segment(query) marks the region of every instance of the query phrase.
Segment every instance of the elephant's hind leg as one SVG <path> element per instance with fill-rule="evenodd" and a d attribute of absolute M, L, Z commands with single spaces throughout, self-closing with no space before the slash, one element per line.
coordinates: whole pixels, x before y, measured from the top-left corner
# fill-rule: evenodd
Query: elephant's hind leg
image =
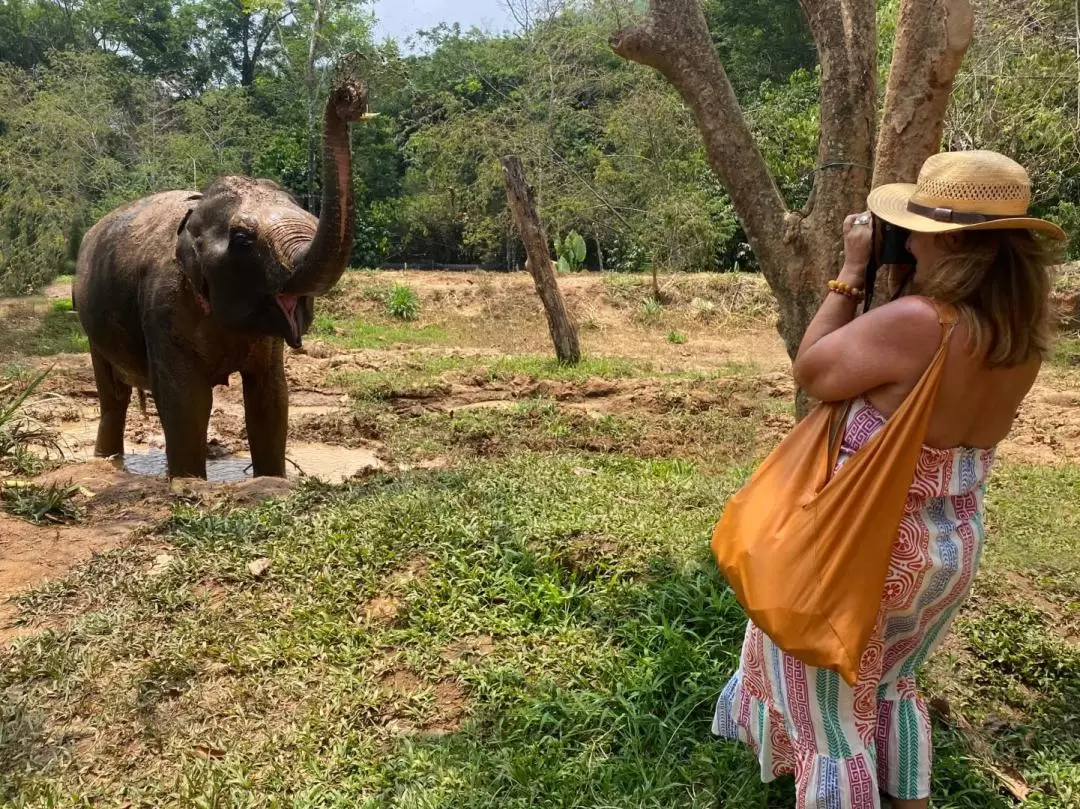
<path fill-rule="evenodd" d="M 95 456 L 107 457 L 124 454 L 124 432 L 127 412 L 132 390 L 131 386 L 121 381 L 111 363 L 91 347 L 91 357 L 95 380 L 99 398 L 100 416 L 95 447 Z"/>

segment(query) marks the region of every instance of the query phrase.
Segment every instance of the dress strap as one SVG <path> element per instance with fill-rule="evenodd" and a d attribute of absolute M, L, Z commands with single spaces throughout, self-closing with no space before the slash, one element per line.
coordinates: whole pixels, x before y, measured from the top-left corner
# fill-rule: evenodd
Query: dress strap
<path fill-rule="evenodd" d="M 939 324 L 951 326 L 957 322 L 958 316 L 956 307 L 952 304 L 944 302 L 931 298 L 926 298 L 936 310 L 938 316 Z"/>

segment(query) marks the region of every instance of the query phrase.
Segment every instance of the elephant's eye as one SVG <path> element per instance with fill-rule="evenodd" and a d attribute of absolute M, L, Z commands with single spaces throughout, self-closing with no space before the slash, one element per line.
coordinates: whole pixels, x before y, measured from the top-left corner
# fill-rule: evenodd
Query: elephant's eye
<path fill-rule="evenodd" d="M 245 249 L 251 247 L 255 241 L 255 236 L 251 231 L 237 228 L 230 233 L 230 248 L 237 249 Z"/>

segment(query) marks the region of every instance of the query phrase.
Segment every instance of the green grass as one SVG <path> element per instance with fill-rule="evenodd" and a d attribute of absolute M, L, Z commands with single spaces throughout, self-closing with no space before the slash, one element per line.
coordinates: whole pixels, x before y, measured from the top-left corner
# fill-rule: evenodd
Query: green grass
<path fill-rule="evenodd" d="M 995 537 L 987 549 L 986 562 L 988 569 L 998 572 L 1013 571 L 1034 581 L 1044 596 L 1064 603 L 1080 601 L 1080 468 L 1070 466 L 1056 467 L 1010 464 L 1001 464 L 994 472 L 988 492 L 987 521 Z M 1080 606 L 1074 606 L 1077 616 L 1080 621 Z"/>
<path fill-rule="evenodd" d="M 313 325 L 317 334 L 324 336 L 332 343 L 351 349 L 386 348 L 398 344 L 420 345 L 448 343 L 451 338 L 442 327 L 432 324 L 421 326 L 402 323 L 389 325 L 376 323 L 363 319 L 341 322 L 320 314 Z"/>
<path fill-rule="evenodd" d="M 5 371 L 4 378 L 12 380 L 0 385 L 0 471 L 26 476 L 30 476 L 43 472 L 50 462 L 47 456 L 60 453 L 55 431 L 27 415 L 25 411 L 28 403 L 32 401 L 38 388 L 48 375 L 50 368 L 33 374 L 20 366 L 9 366 Z M 22 497 L 15 497 L 15 513 L 27 503 Z M 3 507 L 9 508 L 8 492 L 0 491 L 4 498 Z M 14 373 L 6 373 L 14 368 Z"/>
<path fill-rule="evenodd" d="M 1055 339 L 1050 356 L 1050 362 L 1057 366 L 1073 368 L 1080 367 L 1080 337 L 1074 336 L 1062 336 Z"/>
<path fill-rule="evenodd" d="M 562 364 L 553 358 L 531 355 L 520 355 L 492 358 L 479 356 L 467 357 L 452 355 L 428 356 L 413 354 L 402 363 L 379 369 L 332 373 L 326 380 L 327 384 L 345 388 L 355 400 L 378 400 L 412 396 L 419 392 L 445 390 L 444 375 L 454 372 L 472 372 L 488 382 L 506 382 L 523 376 L 535 381 L 559 381 L 583 383 L 595 378 L 608 380 L 641 376 L 648 371 L 626 360 L 603 357 L 587 357 L 575 365 Z"/>
<path fill-rule="evenodd" d="M 935 664 L 935 687 L 947 696 L 955 722 L 964 724 L 968 734 L 955 736 L 953 743 L 958 752 L 991 762 L 1000 770 L 1016 774 L 1034 793 L 1024 806 L 1070 808 L 1080 806 L 1080 714 L 1080 644 L 1062 637 L 1060 620 L 1032 604 L 1024 592 L 1015 592 L 990 576 L 953 630 L 962 644 L 960 661 L 953 664 L 947 680 L 940 673 L 950 658 Z"/>
<path fill-rule="evenodd" d="M 421 391 L 439 389 L 439 381 L 444 374 L 472 367 L 475 361 L 463 357 L 449 356 L 420 357 L 415 355 L 403 364 L 390 366 L 380 370 L 339 372 L 330 374 L 327 379 L 327 384 L 344 388 L 355 401 L 376 401 L 405 396 L 412 396 Z"/>
<path fill-rule="evenodd" d="M 594 356 L 585 356 L 577 364 L 565 364 L 552 357 L 533 355 L 514 355 L 499 358 L 488 365 L 487 376 L 493 380 L 507 379 L 517 375 L 523 375 L 538 380 L 553 380 L 582 382 L 594 377 L 604 379 L 616 379 L 643 376 L 649 373 L 650 368 L 640 366 L 626 359 L 614 357 Z"/>
<path fill-rule="evenodd" d="M 0 353 L 13 353 L 32 356 L 47 356 L 63 353 L 82 353 L 88 351 L 88 341 L 69 300 L 55 300 L 43 316 L 31 318 L 33 324 L 24 329 L 22 319 L 13 323 L 7 314 L 0 318 Z"/>
<path fill-rule="evenodd" d="M 636 392 L 634 409 L 608 411 L 595 408 L 580 392 L 595 389 L 591 383 L 563 392 L 582 401 L 559 401 L 539 382 L 501 386 L 497 383 L 465 390 L 472 394 L 459 401 L 446 398 L 450 383 L 407 377 L 396 379 L 384 371 L 353 375 L 350 385 L 358 419 L 364 424 L 369 436 L 380 441 L 387 456 L 406 465 L 434 457 L 461 459 L 510 456 L 527 451 L 558 453 L 582 451 L 631 455 L 649 459 L 680 459 L 709 474 L 754 462 L 774 444 L 779 431 L 790 422 L 790 413 L 781 411 L 774 400 L 743 397 L 741 380 L 713 380 L 687 385 L 676 383 Z M 482 368 L 470 373 L 484 382 Z"/>
<path fill-rule="evenodd" d="M 715 570 L 708 553 L 709 528 L 743 473 L 706 478 L 680 462 L 574 455 L 555 458 L 529 454 L 440 472 L 407 473 L 336 487 L 309 482 L 288 500 L 232 511 L 179 507 L 160 533 L 175 558 L 164 571 L 149 573 L 155 550 L 135 548 L 111 553 L 21 599 L 31 616 L 76 615 L 67 628 L 43 632 L 0 655 L 0 690 L 5 692 L 0 752 L 9 803 L 73 807 L 98 800 L 109 805 L 367 807 L 671 806 L 779 809 L 793 805 L 790 779 L 765 788 L 749 751 L 710 737 L 712 704 L 735 664 L 744 624 L 741 611 Z M 956 809 L 1006 805 L 952 730 L 941 726 L 934 806 Z M 263 556 L 274 563 L 265 579 L 252 579 L 246 564 Z"/>

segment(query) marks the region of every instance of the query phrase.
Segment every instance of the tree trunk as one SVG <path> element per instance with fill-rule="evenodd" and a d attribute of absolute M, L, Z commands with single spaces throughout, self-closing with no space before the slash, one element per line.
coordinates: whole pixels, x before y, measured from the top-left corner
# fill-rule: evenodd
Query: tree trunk
<path fill-rule="evenodd" d="M 532 192 L 525 179 L 520 159 L 515 155 L 510 155 L 502 159 L 508 202 L 517 224 L 527 255 L 527 265 L 543 305 L 558 360 L 563 363 L 576 364 L 581 358 L 576 328 L 567 310 L 553 270 L 545 232 L 536 209 Z"/>
<path fill-rule="evenodd" d="M 826 292 L 826 281 L 836 275 L 842 262 L 842 222 L 846 215 L 863 210 L 874 177 L 908 178 L 939 146 L 944 115 L 951 84 L 970 39 L 971 15 L 969 0 L 903 0 L 884 117 L 886 124 L 878 141 L 880 173 L 874 171 L 876 105 L 876 0 L 801 0 L 818 52 L 821 67 L 820 124 L 817 173 L 809 200 L 802 211 L 789 211 L 754 141 L 710 37 L 699 0 L 650 0 L 650 12 L 640 24 L 615 32 L 610 45 L 622 57 L 657 69 L 672 83 L 695 116 L 713 170 L 725 185 L 764 275 L 779 304 L 778 329 L 793 360 L 804 333 Z M 809 398 L 797 391 L 797 412 L 803 416 L 809 407 Z"/>

